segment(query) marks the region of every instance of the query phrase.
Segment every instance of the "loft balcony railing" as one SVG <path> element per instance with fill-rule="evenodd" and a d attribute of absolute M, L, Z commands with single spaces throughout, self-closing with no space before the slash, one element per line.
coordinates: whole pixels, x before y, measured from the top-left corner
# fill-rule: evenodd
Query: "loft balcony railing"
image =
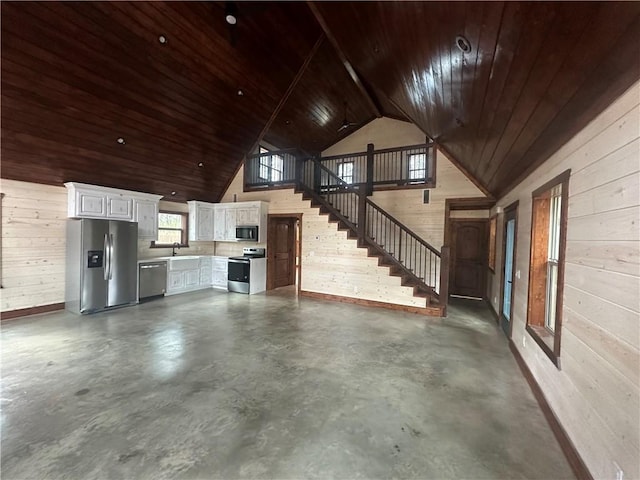
<path fill-rule="evenodd" d="M 433 142 L 428 141 L 424 144 L 375 150 L 373 145 L 369 143 L 367 151 L 319 158 L 320 162 L 330 171 L 347 182 L 356 185 L 369 185 L 368 190 L 377 189 L 385 189 L 412 186 L 435 187 L 435 146 Z"/>
<path fill-rule="evenodd" d="M 286 150 L 272 151 L 251 156 L 246 159 L 244 167 L 244 178 L 245 190 L 272 188 L 281 187 L 294 187 L 297 183 L 297 172 L 296 168 L 298 160 L 306 155 L 296 149 L 288 149 Z"/>
<path fill-rule="evenodd" d="M 435 175 L 436 151 L 434 143 L 428 140 L 423 144 L 375 150 L 373 144 L 369 144 L 366 151 L 318 158 L 323 168 L 316 167 L 314 183 L 316 187 L 322 185 L 334 188 L 338 185 L 333 179 L 337 177 L 345 183 L 356 186 L 364 185 L 369 196 L 376 189 L 405 188 L 413 186 L 428 188 L 435 186 Z M 288 149 L 252 155 L 245 161 L 245 186 L 246 190 L 295 186 L 297 182 L 296 163 L 311 157 L 298 149 Z"/>

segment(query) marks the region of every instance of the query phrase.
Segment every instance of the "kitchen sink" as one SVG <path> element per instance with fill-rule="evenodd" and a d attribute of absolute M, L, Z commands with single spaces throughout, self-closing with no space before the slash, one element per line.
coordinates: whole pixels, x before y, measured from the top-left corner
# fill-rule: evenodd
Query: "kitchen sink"
<path fill-rule="evenodd" d="M 176 256 L 174 257 L 169 257 L 169 269 L 173 271 L 178 270 L 191 270 L 199 268 L 200 260 L 200 256 Z"/>

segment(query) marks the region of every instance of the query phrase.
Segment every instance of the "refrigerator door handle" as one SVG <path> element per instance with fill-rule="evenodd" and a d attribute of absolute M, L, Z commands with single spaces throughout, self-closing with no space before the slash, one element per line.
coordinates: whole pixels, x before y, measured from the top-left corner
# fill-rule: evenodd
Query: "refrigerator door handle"
<path fill-rule="evenodd" d="M 113 234 L 109 234 L 110 239 L 109 246 L 110 250 L 109 257 L 109 280 L 111 280 L 113 276 L 113 267 L 112 263 L 113 259 L 113 249 L 114 241 Z"/>
<path fill-rule="evenodd" d="M 103 262 L 104 280 L 108 280 L 109 278 L 109 267 L 110 263 L 109 252 L 109 241 L 108 234 L 104 233 L 104 257 Z"/>

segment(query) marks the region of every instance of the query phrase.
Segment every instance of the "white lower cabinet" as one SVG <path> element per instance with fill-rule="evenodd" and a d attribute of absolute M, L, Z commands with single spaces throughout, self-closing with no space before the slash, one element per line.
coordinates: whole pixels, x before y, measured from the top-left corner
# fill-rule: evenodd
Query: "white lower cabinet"
<path fill-rule="evenodd" d="M 226 290 L 228 283 L 228 257 L 214 256 L 212 264 L 212 284 L 214 288 L 222 289 Z"/>
<path fill-rule="evenodd" d="M 176 256 L 168 259 L 168 270 L 166 295 L 170 295 L 208 288 L 212 286 L 211 276 L 212 272 L 212 256 Z"/>
<path fill-rule="evenodd" d="M 167 278 L 167 286 L 166 293 L 169 294 L 174 293 L 179 290 L 183 290 L 185 285 L 183 271 L 169 271 Z"/>
<path fill-rule="evenodd" d="M 212 257 L 201 257 L 200 261 L 199 278 L 199 282 L 202 287 L 208 287 L 212 286 Z"/>

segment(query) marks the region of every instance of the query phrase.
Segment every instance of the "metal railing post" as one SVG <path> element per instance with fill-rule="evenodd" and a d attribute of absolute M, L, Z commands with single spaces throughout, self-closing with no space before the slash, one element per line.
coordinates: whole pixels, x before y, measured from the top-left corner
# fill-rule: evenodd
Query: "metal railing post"
<path fill-rule="evenodd" d="M 374 165 L 374 144 L 371 143 L 367 145 L 366 177 L 366 196 L 370 196 L 373 195 L 373 187 Z"/>
<path fill-rule="evenodd" d="M 440 263 L 440 271 L 439 300 L 440 304 L 443 308 L 443 316 L 446 316 L 446 308 L 448 303 L 449 279 L 449 272 L 450 250 L 450 246 L 441 246 Z"/>
<path fill-rule="evenodd" d="M 366 199 L 367 197 L 365 193 L 359 190 L 358 195 L 358 217 L 357 221 L 358 235 L 358 244 L 361 246 L 365 244 L 364 240 L 366 236 L 367 229 L 366 228 Z"/>

